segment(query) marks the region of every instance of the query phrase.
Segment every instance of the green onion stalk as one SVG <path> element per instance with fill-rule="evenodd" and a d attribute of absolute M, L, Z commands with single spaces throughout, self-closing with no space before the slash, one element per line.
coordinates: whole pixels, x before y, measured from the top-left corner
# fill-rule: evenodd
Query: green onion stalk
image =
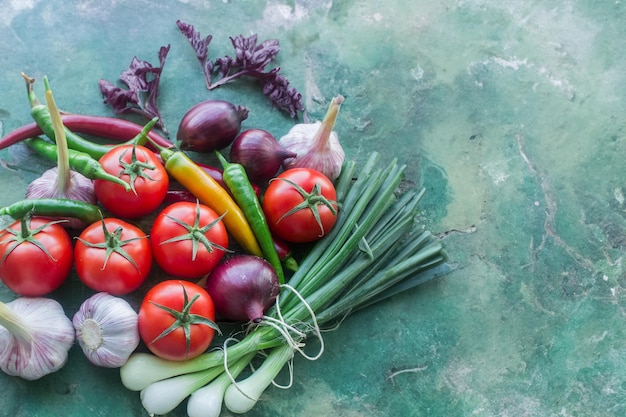
<path fill-rule="evenodd" d="M 222 398 L 228 393 L 227 407 L 233 412 L 250 409 L 261 394 L 296 353 L 313 360 L 318 358 L 324 350 L 321 328 L 335 325 L 351 313 L 439 276 L 437 270 L 444 266 L 447 258 L 443 247 L 439 240 L 417 223 L 419 202 L 425 190 L 397 191 L 405 174 L 405 167 L 394 160 L 385 167 L 379 169 L 380 155 L 374 152 L 357 174 L 355 161 L 346 161 L 336 182 L 337 198 L 341 205 L 335 227 L 313 246 L 287 284 L 283 285 L 275 306 L 267 312 L 262 322 L 251 328 L 243 339 L 190 360 L 181 362 L 170 362 L 146 353 L 135 353 L 121 369 L 122 382 L 128 389 L 145 392 L 153 384 L 164 384 L 164 380 L 174 384 L 180 376 L 203 375 L 202 380 L 179 391 L 176 405 L 197 390 L 200 383 L 207 384 L 213 379 L 220 379 L 217 390 L 208 394 L 212 398 Z M 252 374 L 237 381 L 230 369 L 239 370 L 249 364 L 258 353 L 268 353 L 264 363 Z M 310 356 L 305 351 L 309 337 L 319 341 L 319 352 Z"/>

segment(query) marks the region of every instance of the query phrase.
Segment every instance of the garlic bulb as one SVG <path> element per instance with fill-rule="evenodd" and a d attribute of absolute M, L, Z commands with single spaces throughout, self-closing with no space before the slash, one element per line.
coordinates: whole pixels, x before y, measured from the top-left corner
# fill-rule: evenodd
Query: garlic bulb
<path fill-rule="evenodd" d="M 34 180 L 27 186 L 26 197 L 35 199 L 38 198 L 65 198 L 87 202 L 93 204 L 97 204 L 97 199 L 95 194 L 92 180 L 73 170 L 69 170 L 66 175 L 70 176 L 66 183 L 70 185 L 66 190 L 62 190 L 59 182 L 64 174 L 59 174 L 59 167 L 52 167 L 44 172 L 40 177 Z"/>
<path fill-rule="evenodd" d="M 121 298 L 102 292 L 94 295 L 84 302 L 73 318 L 73 324 L 78 342 L 84 353 L 91 363 L 103 367 L 116 368 L 122 366 L 139 344 L 138 316 L 128 302 Z"/>
<path fill-rule="evenodd" d="M 338 113 L 344 98 L 341 94 L 332 99 L 328 110 L 322 122 L 295 124 L 288 133 L 279 139 L 279 143 L 283 148 L 296 154 L 295 158 L 286 159 L 283 163 L 283 168 L 286 169 L 298 167 L 315 169 L 321 172 L 333 181 L 339 177 L 345 157 L 344 151 L 339 142 L 337 133 L 333 130 Z"/>
<path fill-rule="evenodd" d="M 46 89 L 46 100 L 55 134 L 55 140 L 57 144 L 57 166 L 44 172 L 42 176 L 31 182 L 27 187 L 26 198 L 30 199 L 45 198 L 64 198 L 96 204 L 97 201 L 93 184 L 91 180 L 79 173 L 70 169 L 67 139 L 64 126 L 46 77 L 43 78 Z M 63 225 L 70 228 L 81 228 L 86 226 L 81 220 L 69 217 L 63 219 L 68 221 Z"/>
<path fill-rule="evenodd" d="M 74 342 L 74 330 L 71 322 L 58 302 L 52 299 L 37 297 L 22 297 L 5 304 L 0 302 L 0 368 L 7 374 L 21 377 L 28 380 L 36 380 L 63 367 L 67 360 L 69 351 Z"/>

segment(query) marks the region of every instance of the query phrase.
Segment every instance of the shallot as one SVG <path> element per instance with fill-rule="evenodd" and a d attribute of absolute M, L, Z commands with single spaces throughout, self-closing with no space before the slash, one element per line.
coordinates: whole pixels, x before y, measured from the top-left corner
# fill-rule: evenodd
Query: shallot
<path fill-rule="evenodd" d="M 230 152 L 230 161 L 241 164 L 245 169 L 247 174 L 251 181 L 261 183 L 267 182 L 270 179 L 278 172 L 285 159 L 290 158 L 295 158 L 297 154 L 282 147 L 270 132 L 260 129 L 248 129 L 239 134 L 233 143 Z"/>
<path fill-rule="evenodd" d="M 232 143 L 241 129 L 241 122 L 248 117 L 248 109 L 242 106 L 237 106 L 229 102 L 221 100 L 206 100 L 195 105 L 187 111 L 183 117 L 178 128 L 177 137 L 181 149 L 199 152 L 210 152 L 223 149 Z"/>

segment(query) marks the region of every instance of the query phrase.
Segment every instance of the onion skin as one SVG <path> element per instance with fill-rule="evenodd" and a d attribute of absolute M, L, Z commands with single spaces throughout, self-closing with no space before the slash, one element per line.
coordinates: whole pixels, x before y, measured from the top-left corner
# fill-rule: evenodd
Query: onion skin
<path fill-rule="evenodd" d="M 279 293 L 280 285 L 276 273 L 269 263 L 263 259 L 252 255 L 236 255 L 217 265 L 207 278 L 205 288 L 213 300 L 216 312 L 225 319 L 235 321 L 249 321 L 258 323 L 262 320 L 265 310 L 274 304 Z"/>
<path fill-rule="evenodd" d="M 224 149 L 232 143 L 240 132 L 242 121 L 248 117 L 248 109 L 242 106 L 237 106 L 229 102 L 221 100 L 206 100 L 191 107 L 183 117 L 178 128 L 177 136 L 181 149 L 204 153 Z"/>
<path fill-rule="evenodd" d="M 280 145 L 274 136 L 270 133 L 261 129 L 250 129 L 242 132 L 237 136 L 232 145 L 230 152 L 230 161 L 241 164 L 244 167 L 249 178 L 252 182 L 263 183 L 269 181 L 280 169 L 285 159 L 297 157 L 296 153 L 286 149 Z"/>

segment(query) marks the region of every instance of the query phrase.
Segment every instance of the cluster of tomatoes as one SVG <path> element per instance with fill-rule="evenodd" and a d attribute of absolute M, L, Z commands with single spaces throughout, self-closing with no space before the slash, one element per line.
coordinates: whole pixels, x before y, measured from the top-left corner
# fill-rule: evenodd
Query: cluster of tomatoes
<path fill-rule="evenodd" d="M 99 160 L 105 170 L 130 184 L 131 192 L 118 184 L 104 180 L 94 180 L 94 190 L 99 203 L 109 215 L 78 230 L 73 241 L 62 221 L 39 217 L 18 220 L 0 233 L 0 278 L 9 289 L 21 296 L 43 296 L 59 288 L 74 269 L 81 282 L 93 290 L 121 296 L 134 292 L 143 284 L 153 268 L 153 262 L 171 278 L 156 284 L 145 295 L 139 311 L 139 329 L 143 340 L 154 341 L 176 318 L 170 311 L 186 312 L 211 321 L 215 319 L 214 305 L 206 289 L 193 282 L 207 276 L 231 250 L 229 246 L 229 234 L 219 214 L 209 207 L 196 201 L 180 201 L 164 204 L 170 185 L 168 173 L 159 157 L 151 149 L 138 145 L 120 145 L 113 148 Z M 334 194 L 332 183 L 321 173 L 312 169 L 283 171 L 287 181 L 271 182 L 262 195 L 264 213 L 272 232 L 284 240 L 295 242 L 311 241 L 321 237 L 333 225 L 335 215 L 325 210 L 321 214 L 308 210 L 293 210 L 303 203 L 303 196 L 297 189 L 311 191 L 322 182 L 329 185 Z M 184 334 L 176 332 L 151 344 L 149 349 L 159 356 L 174 360 L 192 357 L 206 350 L 213 337 L 214 327 L 195 325 L 192 346 L 188 345 Z M 152 219 L 148 234 L 137 224 L 147 216 Z M 187 305 L 193 298 L 193 306 Z"/>

